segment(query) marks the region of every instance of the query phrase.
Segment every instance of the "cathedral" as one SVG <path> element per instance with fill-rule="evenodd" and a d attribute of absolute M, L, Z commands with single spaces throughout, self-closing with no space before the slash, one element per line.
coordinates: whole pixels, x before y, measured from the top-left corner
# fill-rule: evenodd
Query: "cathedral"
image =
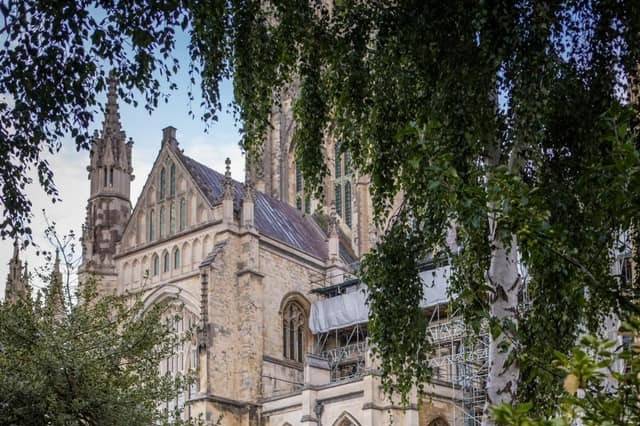
<path fill-rule="evenodd" d="M 196 374 L 196 384 L 166 403 L 166 408 L 183 407 L 183 416 L 200 417 L 208 423 L 229 426 L 326 426 L 381 425 L 432 426 L 476 424 L 482 407 L 483 369 L 487 352 L 481 343 L 465 348 L 464 326 L 447 312 L 446 279 L 447 267 L 425 264 L 422 275 L 425 282 L 425 314 L 432 318 L 429 334 L 438 349 L 431 361 L 435 377 L 423 396 L 413 392 L 406 406 L 384 394 L 375 358 L 371 356 L 367 335 L 366 287 L 356 278 L 359 259 L 375 244 L 379 232 L 373 224 L 367 177 L 359 175 L 334 140 L 326 140 L 330 175 L 325 183 L 326 193 L 322 201 L 314 199 L 305 189 L 305 181 L 296 167 L 291 140 L 293 125 L 290 98 L 272 111 L 270 132 L 266 138 L 260 163 L 248 168 L 244 182 L 232 180 L 228 158 L 226 170 L 216 171 L 183 153 L 173 127 L 163 128 L 157 156 L 135 205 L 130 194 L 133 172 L 134 142 L 127 138 L 119 117 L 116 82 L 110 82 L 102 130 L 94 135 L 87 172 L 91 186 L 82 238 L 83 260 L 78 272 L 80 284 L 90 276 L 98 277 L 100 292 L 141 294 L 146 307 L 168 300 L 177 333 L 196 328 L 198 333 L 161 364 L 162 374 Z M 7 289 L 18 297 L 26 292 L 26 268 L 20 263 L 16 249 Z"/>

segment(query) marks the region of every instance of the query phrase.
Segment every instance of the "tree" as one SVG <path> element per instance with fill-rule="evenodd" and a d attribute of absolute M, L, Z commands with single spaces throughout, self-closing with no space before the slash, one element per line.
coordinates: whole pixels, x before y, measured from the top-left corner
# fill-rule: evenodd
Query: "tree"
<path fill-rule="evenodd" d="M 182 406 L 168 411 L 166 401 L 172 401 L 192 383 L 194 377 L 183 377 L 160 373 L 160 362 L 174 354 L 179 343 L 192 338 L 193 329 L 180 336 L 175 331 L 169 302 L 156 304 L 145 310 L 141 292 L 133 294 L 98 296 L 96 289 L 100 284 L 94 278 L 85 282 L 77 295 L 83 303 L 69 305 L 66 301 L 77 299 L 62 295 L 67 292 L 57 256 L 50 275 L 51 279 L 43 297 L 33 300 L 29 297 L 0 305 L 0 425 L 79 425 L 202 424 L 200 418 L 181 420 Z M 55 241 L 69 241 L 66 237 L 59 239 L 56 235 Z M 49 228 L 50 235 L 56 234 Z"/>
<path fill-rule="evenodd" d="M 38 106 L 52 101 L 62 117 L 78 117 L 83 132 L 90 118 L 85 111 L 96 104 L 89 91 L 105 87 L 100 59 L 115 65 L 127 90 L 136 87 L 157 100 L 156 66 L 168 74 L 173 70 L 152 52 L 170 57 L 174 27 L 181 24 L 191 32 L 192 71 L 200 75 L 207 120 L 219 109 L 218 82 L 233 74 L 238 117 L 242 121 L 243 147 L 257 158 L 271 108 L 285 86 L 296 87 L 294 140 L 297 160 L 307 183 L 321 197 L 327 171 L 322 142 L 328 133 L 338 139 L 360 173 L 368 175 L 378 226 L 387 228 L 381 243 L 363 260 L 362 277 L 370 288 L 370 336 L 381 359 L 384 385 L 405 395 L 414 384 L 420 386 L 429 376 L 423 314 L 418 306 L 422 293 L 417 264 L 429 255 L 450 257 L 454 271 L 452 289 L 471 326 L 488 318 L 492 334 L 489 403 L 532 400 L 537 411 L 546 412 L 556 407 L 559 384 L 546 372 L 555 348 L 568 353 L 583 326 L 595 332 L 605 314 L 625 315 L 635 309 L 633 288 L 622 288 L 610 272 L 613 248 L 624 230 L 637 229 L 640 181 L 636 113 L 627 99 L 640 57 L 640 7 L 635 0 L 608 1 L 570 0 L 551 2 L 336 1 L 332 2 L 257 1 L 125 2 L 88 1 L 75 9 L 46 7 L 48 3 L 30 0 L 21 3 L 5 2 L 1 10 L 10 28 L 0 90 L 13 96 L 17 106 L 1 110 L 29 152 L 39 152 L 44 136 L 56 136 L 75 127 L 73 120 L 39 113 Z M 528 293 L 533 302 L 525 312 L 517 304 L 523 285 L 518 269 L 521 264 L 529 271 Z M 10 175 L 3 175 L 3 190 L 20 194 L 19 180 L 12 188 Z M 108 15 L 99 21 L 85 11 L 90 4 Z M 455 229 L 457 251 L 446 245 L 447 232 Z M 6 203 L 9 212 L 25 213 L 22 202 Z M 396 195 L 403 194 L 401 209 L 392 210 Z M 36 96 L 33 90 L 62 96 Z M 132 42 L 131 57 L 122 42 Z M 26 128 L 36 122 L 36 137 Z M 52 77 L 41 73 L 56 68 Z"/>
<path fill-rule="evenodd" d="M 531 415 L 532 403 L 525 403 L 515 406 L 505 405 L 494 407 L 493 412 L 498 424 L 504 426 L 568 426 L 578 423 L 587 426 L 614 425 L 636 425 L 640 423 L 640 408 L 637 403 L 640 393 L 640 348 L 637 339 L 640 328 L 640 323 L 637 318 L 631 318 L 629 322 L 622 325 L 621 330 L 629 339 L 629 343 L 619 347 L 616 341 L 601 339 L 595 336 L 584 336 L 568 356 L 559 352 L 553 369 L 564 378 L 564 390 L 558 412 L 547 418 L 537 418 Z M 613 367 L 621 363 L 625 365 L 623 369 Z M 611 379 L 615 379 L 615 387 L 611 387 Z"/>
<path fill-rule="evenodd" d="M 323 141 L 328 133 L 336 138 L 359 172 L 369 176 L 378 226 L 389 226 L 377 248 L 364 258 L 361 274 L 370 289 L 370 336 L 380 357 L 385 387 L 406 395 L 414 384 L 420 387 L 429 376 L 424 317 L 418 305 L 423 293 L 417 270 L 420 261 L 430 256 L 450 258 L 454 269 L 452 291 L 470 323 L 477 327 L 485 317 L 492 331 L 486 424 L 489 404 L 533 400 L 537 411 L 554 410 L 558 385 L 545 371 L 552 358 L 551 348 L 569 351 L 583 327 L 596 332 L 605 315 L 637 312 L 632 288 L 622 288 L 609 271 L 620 234 L 637 222 L 639 170 L 637 115 L 629 101 L 630 81 L 640 60 L 640 9 L 635 1 L 603 2 L 580 1 L 528 2 L 354 1 L 318 2 L 226 2 L 224 24 L 209 41 L 231 54 L 215 68 L 233 72 L 236 98 L 244 128 L 243 147 L 258 152 L 268 123 L 265 118 L 284 85 L 296 87 L 294 140 L 297 160 L 307 183 L 323 194 L 322 182 L 327 173 Z M 529 270 L 528 292 L 533 302 L 525 312 L 520 305 L 523 288 L 520 266 Z M 448 248 L 445 235 L 454 228 L 458 250 Z M 396 195 L 402 194 L 402 207 L 392 211 Z M 220 10 L 209 12 L 210 22 L 219 22 Z"/>

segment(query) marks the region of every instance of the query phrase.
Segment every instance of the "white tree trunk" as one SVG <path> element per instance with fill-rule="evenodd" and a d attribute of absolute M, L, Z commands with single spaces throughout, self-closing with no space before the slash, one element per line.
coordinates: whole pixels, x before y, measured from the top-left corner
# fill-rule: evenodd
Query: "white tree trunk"
<path fill-rule="evenodd" d="M 517 242 L 514 235 L 509 243 L 501 240 L 496 229 L 495 217 L 490 217 L 491 241 L 491 262 L 487 277 L 492 290 L 490 298 L 490 315 L 501 324 L 506 320 L 517 326 L 518 295 L 522 284 L 518 269 Z M 509 360 L 510 356 L 514 349 L 512 345 L 512 337 L 507 330 L 495 339 L 491 336 L 489 350 L 489 369 L 486 387 L 487 397 L 482 424 L 486 426 L 494 424 L 490 417 L 490 405 L 514 402 L 519 378 L 519 368 L 517 364 Z"/>

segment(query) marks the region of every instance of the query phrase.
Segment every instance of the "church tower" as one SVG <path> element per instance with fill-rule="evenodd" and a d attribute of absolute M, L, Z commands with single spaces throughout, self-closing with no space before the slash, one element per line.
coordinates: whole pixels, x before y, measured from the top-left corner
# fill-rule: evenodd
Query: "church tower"
<path fill-rule="evenodd" d="M 132 140 L 127 141 L 125 133 L 122 129 L 117 101 L 117 79 L 112 75 L 109 81 L 108 93 L 102 132 L 95 132 L 90 153 L 90 164 L 87 168 L 90 182 L 90 197 L 88 201 L 82 239 L 83 260 L 79 270 L 81 283 L 88 274 L 94 275 L 101 280 L 100 288 L 107 289 L 114 286 L 117 273 L 113 257 L 131 212 L 130 190 L 131 182 L 134 178 L 132 164 Z"/>
<path fill-rule="evenodd" d="M 15 239 L 13 255 L 9 263 L 9 272 L 7 278 L 5 289 L 5 303 L 13 303 L 21 299 L 26 299 L 27 297 L 31 297 L 31 290 L 28 283 L 28 275 L 26 261 L 23 269 L 23 267 L 19 255 L 19 245 L 18 240 Z"/>

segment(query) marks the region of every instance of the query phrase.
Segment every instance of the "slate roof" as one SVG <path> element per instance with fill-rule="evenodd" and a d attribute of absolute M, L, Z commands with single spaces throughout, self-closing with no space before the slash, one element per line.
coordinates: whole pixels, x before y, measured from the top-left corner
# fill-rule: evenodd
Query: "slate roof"
<path fill-rule="evenodd" d="M 276 240 L 322 260 L 326 260 L 327 252 L 326 235 L 312 219 L 290 205 L 261 192 L 256 191 L 254 219 L 256 228 L 259 232 Z M 219 204 L 222 200 L 224 184 L 224 175 L 204 165 L 176 150 L 177 156 L 192 176 L 196 183 L 212 205 Z M 234 211 L 240 211 L 244 190 L 243 184 L 234 180 L 233 182 L 235 190 L 234 199 Z"/>

